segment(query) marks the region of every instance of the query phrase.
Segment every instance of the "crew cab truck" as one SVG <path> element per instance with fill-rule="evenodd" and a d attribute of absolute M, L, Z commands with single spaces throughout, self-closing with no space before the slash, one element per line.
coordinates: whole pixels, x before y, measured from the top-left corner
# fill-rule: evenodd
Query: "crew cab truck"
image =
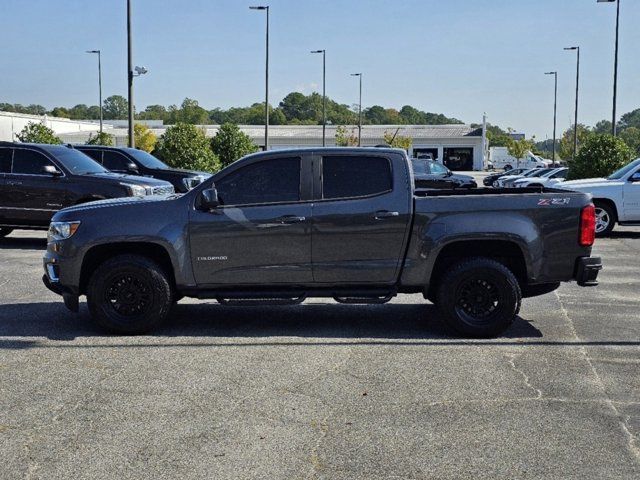
<path fill-rule="evenodd" d="M 44 258 L 44 284 L 62 296 L 68 308 L 78 311 L 78 296 L 86 295 L 90 314 L 101 326 L 118 333 L 138 333 L 150 330 L 168 317 L 174 302 L 184 296 L 216 300 L 225 305 L 296 304 L 310 297 L 330 297 L 341 303 L 385 303 L 399 293 L 420 293 L 437 304 L 446 322 L 463 335 L 482 337 L 498 335 L 512 324 L 523 298 L 553 291 L 562 282 L 576 280 L 581 286 L 595 285 L 601 261 L 590 256 L 594 235 L 595 213 L 588 194 L 534 189 L 415 190 L 409 158 L 403 150 L 374 148 L 320 148 L 262 152 L 244 157 L 185 194 L 160 198 L 107 200 L 69 208 L 54 215 Z"/>

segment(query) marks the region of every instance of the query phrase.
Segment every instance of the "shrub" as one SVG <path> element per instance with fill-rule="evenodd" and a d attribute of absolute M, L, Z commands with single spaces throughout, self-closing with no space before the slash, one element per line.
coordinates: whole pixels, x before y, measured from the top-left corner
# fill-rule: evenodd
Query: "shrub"
<path fill-rule="evenodd" d="M 17 136 L 20 141 L 26 143 L 56 144 L 62 144 L 61 139 L 55 135 L 54 131 L 46 126 L 40 123 L 29 122 Z"/>
<path fill-rule="evenodd" d="M 146 125 L 138 123 L 134 123 L 134 140 L 135 148 L 148 152 L 152 152 L 154 149 L 158 140 L 156 136 Z"/>
<path fill-rule="evenodd" d="M 204 130 L 194 125 L 190 124 L 179 123 L 167 129 L 159 139 L 154 150 L 154 154 L 172 167 L 214 172 L 220 169 L 220 162 L 212 151 Z"/>
<path fill-rule="evenodd" d="M 569 179 L 577 179 L 599 177 L 606 177 L 629 162 L 632 156 L 632 151 L 622 140 L 609 134 L 591 134 L 582 145 L 575 159 L 566 161 L 569 167 Z"/>
<path fill-rule="evenodd" d="M 114 143 L 114 136 L 109 134 L 105 132 L 99 132 L 94 137 L 91 133 L 88 140 L 86 143 L 88 145 L 95 145 L 112 146 Z"/>
<path fill-rule="evenodd" d="M 230 123 L 225 123 L 220 128 L 215 136 L 211 141 L 211 149 L 218 157 L 223 168 L 246 155 L 256 152 L 258 148 L 252 141 L 249 136 L 242 132 L 237 125 Z"/>

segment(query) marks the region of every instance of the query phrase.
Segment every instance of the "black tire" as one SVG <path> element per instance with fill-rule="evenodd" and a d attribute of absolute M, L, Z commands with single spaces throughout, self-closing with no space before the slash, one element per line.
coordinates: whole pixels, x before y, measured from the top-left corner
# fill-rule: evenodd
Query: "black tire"
<path fill-rule="evenodd" d="M 12 228 L 4 227 L 0 227 L 0 238 L 3 238 L 9 235 L 13 230 Z"/>
<path fill-rule="evenodd" d="M 109 331 L 121 334 L 138 334 L 147 332 L 165 321 L 172 307 L 174 294 L 172 286 L 165 271 L 153 261 L 145 257 L 136 255 L 119 255 L 101 264 L 92 274 L 87 287 L 87 303 L 92 317 L 97 324 Z"/>
<path fill-rule="evenodd" d="M 522 295 L 518 281 L 510 270 L 505 265 L 488 258 L 477 257 L 464 260 L 453 266 L 442 278 L 437 290 L 436 303 L 442 314 L 447 325 L 462 335 L 480 338 L 494 337 L 502 333 L 511 326 L 520 308 Z"/>
<path fill-rule="evenodd" d="M 594 201 L 596 216 L 596 237 L 605 237 L 610 235 L 614 228 L 617 220 L 617 215 L 615 210 L 608 202 Z"/>

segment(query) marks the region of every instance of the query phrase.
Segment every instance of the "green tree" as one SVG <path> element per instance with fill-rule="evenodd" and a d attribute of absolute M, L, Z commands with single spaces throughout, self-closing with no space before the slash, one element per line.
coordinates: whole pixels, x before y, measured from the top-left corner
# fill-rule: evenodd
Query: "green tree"
<path fill-rule="evenodd" d="M 140 123 L 134 123 L 134 143 L 136 148 L 148 152 L 152 152 L 155 147 L 157 142 L 157 138 L 155 134 L 145 125 Z"/>
<path fill-rule="evenodd" d="M 249 154 L 255 152 L 259 149 L 252 141 L 250 137 L 240 130 L 237 125 L 230 123 L 224 123 L 220 128 L 215 136 L 211 139 L 211 149 L 217 156 L 220 161 L 222 168 Z"/>
<path fill-rule="evenodd" d="M 569 168 L 569 175 L 571 179 L 577 179 L 599 177 L 606 177 L 629 162 L 632 156 L 632 151 L 620 138 L 616 138 L 609 134 L 591 134 L 584 142 L 575 159 L 566 161 Z"/>
<path fill-rule="evenodd" d="M 166 108 L 161 105 L 149 105 L 141 112 L 137 116 L 138 119 L 143 120 L 161 120 L 166 121 L 168 117 L 168 113 Z"/>
<path fill-rule="evenodd" d="M 112 146 L 114 143 L 114 136 L 108 133 L 104 132 L 98 132 L 94 137 L 91 133 L 88 140 L 86 143 L 88 145 L 97 145 Z"/>
<path fill-rule="evenodd" d="M 358 145 L 358 137 L 355 132 L 355 128 L 352 128 L 350 132 L 348 132 L 346 126 L 339 125 L 336 129 L 335 136 L 336 146 L 343 147 L 350 147 Z"/>
<path fill-rule="evenodd" d="M 602 134 L 611 133 L 612 131 L 612 122 L 608 120 L 602 120 L 598 122 L 597 122 L 593 130 L 594 133 Z"/>
<path fill-rule="evenodd" d="M 29 122 L 21 131 L 17 136 L 20 141 L 24 143 L 56 144 L 63 144 L 60 138 L 56 136 L 54 131 L 41 123 Z"/>
<path fill-rule="evenodd" d="M 619 130 L 623 130 L 627 128 L 632 127 L 640 128 L 640 108 L 634 110 L 623 115 L 618 123 Z"/>
<path fill-rule="evenodd" d="M 635 155 L 640 156 L 640 128 L 634 127 L 629 127 L 619 133 L 619 138 L 623 140 L 631 149 Z"/>
<path fill-rule="evenodd" d="M 203 129 L 191 124 L 179 123 L 167 129 L 157 142 L 154 154 L 169 165 L 174 167 L 212 172 L 219 170 L 220 164 L 218 159 L 210 148 L 210 142 L 206 137 Z"/>
<path fill-rule="evenodd" d="M 560 141 L 559 156 L 563 159 L 567 159 L 572 158 L 574 147 L 574 128 L 573 126 L 564 132 Z M 582 124 L 578 124 L 577 134 L 578 140 L 578 153 L 581 147 L 581 146 L 593 133 L 588 127 Z"/>
<path fill-rule="evenodd" d="M 114 95 L 106 98 L 103 103 L 103 115 L 105 119 L 122 120 L 128 118 L 128 101 L 123 97 L 119 95 Z"/>
<path fill-rule="evenodd" d="M 412 143 L 412 138 L 400 135 L 396 132 L 393 133 L 385 131 L 383 136 L 385 143 L 391 147 L 396 148 L 401 148 L 405 150 L 410 150 Z"/>
<path fill-rule="evenodd" d="M 517 164 L 516 168 L 518 168 L 521 160 L 526 157 L 527 153 L 533 149 L 534 143 L 535 142 L 524 139 L 520 140 L 515 140 L 511 139 L 507 145 L 508 153 L 517 160 Z"/>
<path fill-rule="evenodd" d="M 209 119 L 209 113 L 203 108 L 199 106 L 198 101 L 189 98 L 185 98 L 182 103 L 180 108 L 173 106 L 169 107 L 168 121 L 170 124 L 183 123 L 187 123 L 197 125 L 207 124 Z"/>

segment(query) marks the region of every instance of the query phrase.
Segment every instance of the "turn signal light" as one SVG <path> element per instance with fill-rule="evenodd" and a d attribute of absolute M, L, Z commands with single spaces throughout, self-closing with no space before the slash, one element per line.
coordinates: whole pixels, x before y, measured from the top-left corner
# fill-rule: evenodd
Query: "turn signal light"
<path fill-rule="evenodd" d="M 595 209 L 594 205 L 591 204 L 584 207 L 581 212 L 580 223 L 580 234 L 579 241 L 580 245 L 585 247 L 592 246 L 595 240 L 596 220 Z"/>

